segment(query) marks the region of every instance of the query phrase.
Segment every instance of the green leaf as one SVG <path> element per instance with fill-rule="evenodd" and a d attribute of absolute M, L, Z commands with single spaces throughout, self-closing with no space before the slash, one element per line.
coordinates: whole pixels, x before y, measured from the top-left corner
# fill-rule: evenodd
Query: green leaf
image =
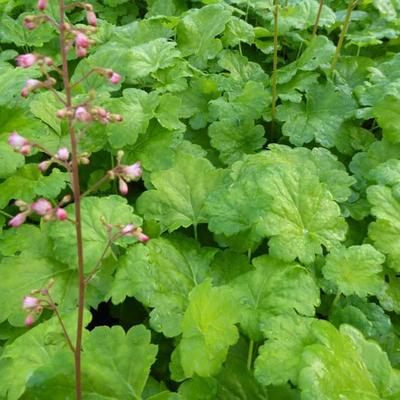
<path fill-rule="evenodd" d="M 334 399 L 345 398 L 349 400 L 378 400 L 381 398 L 368 370 L 356 348 L 352 340 L 346 335 L 342 334 L 326 321 L 318 321 L 312 326 L 312 331 L 318 343 L 306 347 L 302 354 L 301 371 L 299 377 L 299 384 L 302 394 L 302 399 L 306 400 L 325 399 Z"/>
<path fill-rule="evenodd" d="M 48 125 L 59 135 L 61 135 L 61 121 L 56 115 L 57 111 L 61 108 L 59 101 L 55 98 L 54 94 L 50 92 L 43 92 L 36 95 L 30 104 L 30 109 L 34 116 L 38 118 L 42 121 Z M 60 97 L 63 94 L 59 93 Z"/>
<path fill-rule="evenodd" d="M 204 377 L 208 377 L 218 373 L 222 365 L 226 358 L 229 347 L 236 343 L 239 338 L 237 327 L 235 325 L 239 318 L 239 311 L 234 298 L 229 290 L 223 287 L 217 288 L 212 288 L 210 280 L 206 280 L 191 291 L 189 298 L 189 304 L 184 316 L 182 323 L 182 339 L 174 351 L 181 364 L 185 377 L 191 377 L 195 374 Z"/>
<path fill-rule="evenodd" d="M 49 361 L 58 351 L 67 346 L 58 319 L 54 317 L 49 320 L 34 327 L 28 330 L 13 342 L 6 346 L 0 358 L 0 396 L 4 396 L 9 400 L 15 400 L 20 399 L 25 390 L 26 385 L 29 379 L 36 370 L 43 366 L 48 365 Z M 75 333 L 76 314 L 72 313 L 63 315 L 63 320 L 66 327 L 74 339 Z M 72 360 L 72 355 L 69 351 L 68 355 Z"/>
<path fill-rule="evenodd" d="M 180 116 L 181 100 L 182 99 L 169 93 L 160 97 L 158 107 L 155 114 L 158 120 L 162 126 L 170 130 L 176 130 L 185 131 L 186 125 L 179 120 Z"/>
<path fill-rule="evenodd" d="M 20 199 L 28 202 L 32 202 L 36 196 L 43 196 L 52 199 L 59 195 L 62 190 L 66 187 L 66 184 L 69 180 L 69 176 L 67 173 L 61 172 L 57 169 L 53 169 L 50 175 L 46 176 L 42 176 L 36 164 L 28 164 L 16 171 L 18 172 L 0 184 L 0 208 L 4 208 L 12 199 Z"/>
<path fill-rule="evenodd" d="M 232 16 L 228 22 L 225 29 L 222 41 L 225 47 L 233 47 L 239 45 L 241 41 L 252 45 L 255 37 L 253 26 L 238 17 Z"/>
<path fill-rule="evenodd" d="M 395 274 L 389 273 L 388 277 L 386 289 L 384 292 L 379 294 L 378 297 L 380 303 L 383 308 L 388 311 L 393 311 L 398 314 L 400 314 L 400 280 Z"/>
<path fill-rule="evenodd" d="M 264 129 L 262 125 L 255 125 L 252 120 L 246 120 L 240 121 L 232 119 L 225 119 L 212 123 L 208 129 L 208 133 L 211 139 L 212 146 L 220 152 L 220 158 L 224 163 L 229 164 L 241 159 L 244 154 L 251 154 L 262 148 L 266 141 Z"/>
<path fill-rule="evenodd" d="M 277 107 L 277 116 L 279 120 L 284 121 L 282 130 L 284 135 L 289 137 L 290 142 L 296 146 L 300 146 L 313 140 L 326 147 L 333 147 L 336 143 L 339 130 L 342 124 L 352 113 L 355 109 L 355 101 L 348 94 L 336 89 L 329 83 L 324 85 L 315 85 L 306 95 L 306 104 L 285 103 Z"/>
<path fill-rule="evenodd" d="M 398 114 L 398 110 L 400 106 L 400 99 L 396 97 L 392 96 L 386 96 L 383 100 L 379 101 L 377 105 L 374 106 L 372 111 L 373 115 L 381 128 L 382 128 L 384 137 L 393 143 L 400 143 L 400 127 L 399 129 L 400 119 Z"/>
<path fill-rule="evenodd" d="M 83 381 L 86 382 L 85 397 L 96 399 L 105 398 L 113 400 L 132 398 L 139 399 L 149 376 L 150 368 L 155 360 L 157 352 L 157 346 L 150 344 L 151 334 L 142 324 L 132 328 L 125 334 L 123 327 L 115 326 L 111 328 L 105 327 L 98 327 L 85 335 L 83 346 L 85 357 L 83 357 Z M 57 354 L 43 367 L 37 370 L 30 378 L 28 383 L 27 398 L 34 398 L 49 399 L 54 398 L 54 388 L 57 388 L 57 395 L 66 398 L 73 398 L 75 391 L 73 368 L 73 358 L 71 354 L 64 351 Z"/>
<path fill-rule="evenodd" d="M 120 260 L 110 294 L 114 304 L 122 302 L 126 296 L 134 296 L 145 305 L 152 308 L 151 317 L 151 324 L 154 329 L 170 337 L 179 335 L 182 331 L 181 322 L 188 303 L 188 296 L 192 289 L 204 280 L 210 267 L 210 263 L 217 249 L 201 248 L 198 243 L 191 239 L 180 236 L 172 236 L 168 239 L 162 238 L 150 240 L 146 246 L 138 245 L 129 248 L 126 254 Z"/>
<path fill-rule="evenodd" d="M 189 61 L 198 68 L 204 68 L 207 64 L 208 60 L 215 58 L 218 53 L 222 50 L 222 44 L 220 39 L 214 38 L 224 31 L 225 26 L 231 17 L 231 12 L 225 7 L 219 4 L 205 6 L 199 9 L 192 9 L 184 14 L 177 27 L 177 42 L 180 50 L 184 56 L 190 56 Z"/>
<path fill-rule="evenodd" d="M 353 246 L 346 248 L 338 248 L 333 250 L 326 258 L 326 263 L 322 269 L 324 277 L 337 286 L 339 291 L 347 296 L 353 294 L 363 297 L 370 295 L 377 295 L 384 289 L 385 285 L 382 272 L 382 265 L 386 258 L 372 246 L 368 244 L 364 244 L 359 246 Z"/>
<path fill-rule="evenodd" d="M 295 314 L 288 314 L 269 318 L 265 320 L 263 331 L 268 340 L 260 347 L 258 356 L 255 362 L 255 375 L 258 381 L 265 385 L 278 385 L 290 381 L 296 385 L 300 367 L 301 355 L 304 347 L 315 342 L 311 332 L 311 324 L 315 319 L 302 317 Z"/>
<path fill-rule="evenodd" d="M 261 330 L 261 326 L 264 320 L 269 317 L 280 314 L 288 313 L 294 310 L 302 315 L 309 316 L 314 315 L 315 307 L 319 305 L 319 290 L 311 275 L 300 264 L 294 263 L 287 263 L 269 256 L 262 256 L 253 260 L 255 270 L 240 276 L 229 285 L 233 288 L 237 301 L 241 306 L 241 316 L 240 323 L 242 328 L 251 339 L 258 340 L 262 339 Z"/>
<path fill-rule="evenodd" d="M 93 197 L 86 197 L 82 199 L 81 209 L 82 217 L 83 244 L 84 262 L 85 271 L 89 272 L 93 269 L 100 258 L 108 242 L 108 232 L 105 223 L 116 225 L 120 224 L 125 225 L 132 223 L 137 226 L 141 224 L 141 219 L 133 213 L 133 208 L 127 204 L 126 199 L 119 196 L 115 195 L 101 198 Z M 76 239 L 75 232 L 75 228 L 72 224 L 58 221 L 48 225 L 48 234 L 51 239 L 55 258 L 62 262 L 68 262 L 70 268 L 77 268 Z M 74 215 L 74 206 L 70 205 L 65 208 L 70 215 Z M 118 245 L 124 245 L 123 241 L 118 241 Z"/>
<path fill-rule="evenodd" d="M 138 138 L 139 135 L 145 133 L 149 125 L 150 120 L 154 117 L 155 111 L 158 104 L 157 96 L 154 92 L 150 94 L 140 89 L 129 88 L 123 91 L 123 97 L 111 99 L 106 102 L 106 106 L 110 111 L 121 114 L 124 118 L 123 122 L 110 124 L 106 126 L 105 130 L 111 144 L 115 148 L 120 148 L 125 146 L 134 144 Z"/>
<path fill-rule="evenodd" d="M 22 155 L 14 151 L 8 144 L 0 142 L 0 179 L 8 178 L 14 174 L 18 168 L 24 165 L 25 160 Z"/>
<path fill-rule="evenodd" d="M 193 224 L 195 228 L 199 224 L 207 221 L 204 206 L 205 201 L 209 193 L 219 185 L 222 176 L 221 171 L 214 168 L 210 162 L 206 159 L 183 153 L 177 153 L 173 167 L 169 169 L 152 173 L 150 178 L 155 189 L 148 190 L 141 195 L 137 202 L 137 208 L 139 213 L 144 215 L 148 219 L 154 219 L 160 221 L 162 230 L 171 232 L 181 227 L 188 227 Z"/>
<path fill-rule="evenodd" d="M 372 222 L 369 226 L 369 236 L 374 242 L 375 247 L 383 253 L 388 255 L 388 259 L 391 267 L 397 271 L 400 271 L 400 264 L 399 260 L 400 252 L 400 201 L 394 195 L 390 188 L 382 186 L 370 186 L 367 191 L 368 201 L 372 205 L 371 214 L 376 217 L 376 222 Z"/>

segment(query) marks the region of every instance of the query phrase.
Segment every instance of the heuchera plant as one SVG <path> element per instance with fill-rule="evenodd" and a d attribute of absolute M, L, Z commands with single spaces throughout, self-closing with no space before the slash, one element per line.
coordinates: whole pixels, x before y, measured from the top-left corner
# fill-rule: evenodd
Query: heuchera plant
<path fill-rule="evenodd" d="M 73 224 L 76 230 L 78 285 L 79 290 L 76 339 L 74 344 L 51 295 L 51 289 L 55 281 L 51 280 L 46 287 L 32 290 L 23 300 L 22 308 L 28 312 L 24 324 L 29 327 L 33 325 L 45 308 L 52 310 L 56 315 L 75 360 L 76 399 L 82 399 L 82 343 L 85 291 L 91 280 L 100 269 L 106 252 L 117 238 L 132 236 L 144 244 L 150 239 L 140 228 L 131 223 L 117 226 L 117 231 L 110 222 L 104 221 L 104 227 L 107 231 L 109 240 L 102 255 L 89 274 L 85 274 L 84 261 L 81 204 L 81 198 L 90 193 L 108 180 L 118 179 L 120 194 L 128 195 L 128 182 L 139 180 L 142 174 L 140 160 L 131 165 L 122 165 L 123 151 L 118 153 L 116 166 L 84 193 L 81 193 L 79 178 L 79 164 L 87 165 L 90 161 L 88 154 L 80 154 L 78 149 L 79 141 L 87 127 L 81 128 L 78 123 L 90 124 L 94 123 L 109 124 L 121 122 L 124 116 L 112 113 L 104 108 L 91 105 L 95 98 L 92 92 L 89 98 L 79 102 L 74 101 L 68 66 L 68 52 L 74 48 L 77 57 L 81 58 L 86 56 L 89 48 L 96 43 L 90 37 L 96 31 L 97 21 L 96 15 L 91 4 L 82 2 L 71 3 L 67 6 L 64 0 L 59 0 L 59 21 L 46 14 L 48 0 L 39 0 L 37 7 L 43 14 L 24 17 L 24 25 L 27 30 L 34 30 L 42 24 L 50 24 L 58 31 L 60 43 L 61 67 L 56 66 L 53 60 L 45 55 L 31 53 L 19 55 L 16 59 L 17 65 L 23 68 L 28 68 L 38 65 L 43 75 L 44 80 L 28 79 L 21 92 L 21 97 L 28 97 L 33 91 L 46 90 L 52 92 L 60 103 L 60 108 L 56 114 L 58 118 L 66 120 L 70 139 L 70 149 L 62 147 L 53 154 L 37 143 L 32 142 L 22 136 L 17 132 L 12 132 L 7 143 L 17 152 L 28 157 L 35 148 L 49 156 L 48 160 L 41 161 L 38 165 L 39 171 L 44 172 L 54 163 L 58 164 L 70 173 L 72 181 L 72 196 L 67 195 L 57 204 L 53 205 L 49 199 L 40 198 L 30 204 L 18 199 L 15 204 L 21 211 L 8 222 L 9 226 L 16 228 L 22 225 L 31 214 L 36 214 L 46 222 L 57 220 Z M 66 21 L 66 13 L 76 7 L 85 9 L 88 26 L 78 28 Z M 86 79 L 92 74 L 97 74 L 109 80 L 111 84 L 118 84 L 122 77 L 115 71 L 99 66 L 90 70 L 76 85 Z M 70 218 L 64 206 L 73 200 L 75 213 L 74 219 Z M 58 82 L 55 76 L 62 80 L 65 97 L 61 97 L 54 87 Z"/>

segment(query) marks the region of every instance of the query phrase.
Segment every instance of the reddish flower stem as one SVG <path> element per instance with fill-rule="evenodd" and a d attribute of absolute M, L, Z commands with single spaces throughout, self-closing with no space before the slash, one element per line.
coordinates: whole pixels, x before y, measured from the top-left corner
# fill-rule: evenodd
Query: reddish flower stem
<path fill-rule="evenodd" d="M 82 400 L 82 395 L 81 359 L 82 347 L 83 321 L 85 290 L 84 263 L 83 252 L 82 230 L 81 219 L 81 201 L 79 177 L 78 162 L 77 140 L 72 122 L 71 116 L 68 120 L 68 128 L 70 136 L 72 161 L 72 184 L 75 206 L 75 222 L 77 245 L 78 267 L 79 290 L 78 303 L 78 308 L 77 331 L 74 356 L 75 358 L 76 400 Z M 60 0 L 59 4 L 60 20 L 60 44 L 62 59 L 62 63 L 63 79 L 66 96 L 66 104 L 68 109 L 72 109 L 72 100 L 67 55 L 65 17 L 65 0 Z"/>
<path fill-rule="evenodd" d="M 312 34 L 314 37 L 317 33 L 318 28 L 322 11 L 324 3 L 324 0 L 320 0 L 319 6 L 315 23 L 313 28 L 313 32 Z"/>

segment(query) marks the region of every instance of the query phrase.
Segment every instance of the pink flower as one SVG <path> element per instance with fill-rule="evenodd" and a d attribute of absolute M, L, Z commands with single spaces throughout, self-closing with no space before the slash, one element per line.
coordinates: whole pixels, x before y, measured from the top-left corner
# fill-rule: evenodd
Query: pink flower
<path fill-rule="evenodd" d="M 24 212 L 22 212 L 13 217 L 8 223 L 8 225 L 15 228 L 21 226 L 26 220 L 27 214 Z"/>
<path fill-rule="evenodd" d="M 38 200 L 31 205 L 31 210 L 38 214 L 38 215 L 43 216 L 49 213 L 52 209 L 53 208 L 51 204 L 47 199 L 42 198 Z"/>
<path fill-rule="evenodd" d="M 35 89 L 41 86 L 42 84 L 42 82 L 38 80 L 34 79 L 30 79 L 25 82 L 25 85 L 21 91 L 21 96 L 23 97 L 27 97 L 30 92 Z"/>
<path fill-rule="evenodd" d="M 85 122 L 89 122 L 92 120 L 92 116 L 87 110 L 85 107 L 79 106 L 75 111 L 75 119 L 79 121 Z"/>
<path fill-rule="evenodd" d="M 18 151 L 23 155 L 29 155 L 31 153 L 32 149 L 31 145 L 29 144 L 22 146 L 20 150 Z"/>
<path fill-rule="evenodd" d="M 78 58 L 85 57 L 87 54 L 87 49 L 83 47 L 76 47 L 76 55 Z"/>
<path fill-rule="evenodd" d="M 45 172 L 49 167 L 51 165 L 51 161 L 47 160 L 45 161 L 43 161 L 38 164 L 38 167 L 41 172 Z"/>
<path fill-rule="evenodd" d="M 121 178 L 119 180 L 119 190 L 122 195 L 127 195 L 128 193 L 128 186 L 126 182 Z"/>
<path fill-rule="evenodd" d="M 28 68 L 34 65 L 38 59 L 36 55 L 31 53 L 27 53 L 29 54 L 19 55 L 16 59 L 17 65 L 23 68 Z"/>
<path fill-rule="evenodd" d="M 150 240 L 150 237 L 141 232 L 136 236 L 137 238 L 137 240 L 143 243 L 148 242 L 146 241 Z"/>
<path fill-rule="evenodd" d="M 38 0 L 37 7 L 38 9 L 43 11 L 44 10 L 48 7 L 48 0 Z"/>
<path fill-rule="evenodd" d="M 23 23 L 24 27 L 28 29 L 28 30 L 32 30 L 36 28 L 37 27 L 37 23 L 34 21 L 33 17 L 29 16 L 28 16 L 24 18 L 24 22 Z"/>
<path fill-rule="evenodd" d="M 93 11 L 89 10 L 88 12 L 87 10 L 87 16 L 86 14 L 88 24 L 95 27 L 97 26 L 97 20 L 96 15 Z"/>
<path fill-rule="evenodd" d="M 25 296 L 23 300 L 23 303 L 22 308 L 25 310 L 31 310 L 36 308 L 39 304 L 39 299 L 38 299 L 35 297 L 29 296 Z"/>
<path fill-rule="evenodd" d="M 56 217 L 58 220 L 63 221 L 67 219 L 68 217 L 68 213 L 63 208 L 57 207 L 56 211 L 55 212 Z"/>
<path fill-rule="evenodd" d="M 121 229 L 121 233 L 125 236 L 127 236 L 133 233 L 133 232 L 136 228 L 134 224 L 129 224 L 127 225 Z"/>
<path fill-rule="evenodd" d="M 20 135 L 15 131 L 13 132 L 12 132 L 8 139 L 8 144 L 15 149 L 18 150 L 22 147 L 30 143 L 29 142 L 26 138 L 25 138 Z"/>
<path fill-rule="evenodd" d="M 118 84 L 121 80 L 121 75 L 120 75 L 117 73 L 113 72 L 110 78 L 111 79 L 109 79 L 112 84 Z"/>
<path fill-rule="evenodd" d="M 30 313 L 26 318 L 24 322 L 25 326 L 28 327 L 32 326 L 33 322 L 34 324 L 34 319 L 32 315 Z"/>
<path fill-rule="evenodd" d="M 124 177 L 128 181 L 132 180 L 136 180 L 141 177 L 142 173 L 142 170 L 140 161 L 138 161 L 132 165 L 126 166 L 122 169 Z"/>
<path fill-rule="evenodd" d="M 75 43 L 78 48 L 88 48 L 90 44 L 89 38 L 85 34 L 81 32 L 77 32 L 75 38 Z"/>
<path fill-rule="evenodd" d="M 57 152 L 55 156 L 55 158 L 61 161 L 67 161 L 69 157 L 69 150 L 66 148 L 60 148 Z"/>

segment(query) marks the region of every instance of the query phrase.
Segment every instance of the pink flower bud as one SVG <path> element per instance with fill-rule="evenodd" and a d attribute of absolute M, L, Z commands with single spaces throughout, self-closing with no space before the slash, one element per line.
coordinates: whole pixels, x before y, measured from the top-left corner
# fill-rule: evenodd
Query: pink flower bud
<path fill-rule="evenodd" d="M 133 233 L 133 232 L 136 228 L 136 226 L 132 224 L 129 224 L 127 225 L 121 229 L 121 234 L 125 236 L 128 236 Z"/>
<path fill-rule="evenodd" d="M 113 72 L 110 78 L 111 79 L 109 79 L 112 84 L 118 84 L 121 80 L 121 75 L 120 75 L 117 73 Z"/>
<path fill-rule="evenodd" d="M 43 11 L 44 10 L 48 7 L 48 0 L 38 0 L 37 7 L 38 9 Z"/>
<path fill-rule="evenodd" d="M 26 138 L 25 138 L 20 135 L 15 131 L 13 132 L 12 132 L 8 139 L 8 144 L 15 149 L 18 150 L 22 147 L 30 143 L 29 142 Z"/>
<path fill-rule="evenodd" d="M 16 58 L 17 65 L 20 67 L 24 68 L 28 68 L 34 65 L 38 59 L 36 55 L 31 53 L 29 53 L 27 54 L 21 55 Z"/>
<path fill-rule="evenodd" d="M 86 108 L 82 106 L 78 106 L 75 112 L 75 119 L 79 121 L 86 122 L 90 122 L 92 119 L 92 115 L 88 112 Z"/>
<path fill-rule="evenodd" d="M 33 315 L 29 314 L 26 318 L 24 322 L 25 326 L 28 327 L 32 326 L 34 322 L 34 319 Z"/>
<path fill-rule="evenodd" d="M 51 161 L 47 160 L 45 161 L 43 161 L 38 164 L 38 167 L 41 172 L 45 172 L 50 166 L 51 165 Z"/>
<path fill-rule="evenodd" d="M 78 47 L 77 45 L 76 50 L 76 55 L 78 58 L 85 57 L 87 54 L 87 49 L 83 47 Z"/>
<path fill-rule="evenodd" d="M 148 242 L 146 241 L 150 240 L 150 237 L 141 232 L 136 236 L 137 238 L 137 240 L 143 243 Z"/>
<path fill-rule="evenodd" d="M 22 146 L 20 150 L 19 151 L 22 155 L 26 155 L 25 156 L 30 154 L 32 150 L 32 148 L 30 144 L 28 144 L 23 146 Z"/>
<path fill-rule="evenodd" d="M 77 32 L 75 38 L 75 43 L 77 47 L 86 48 L 88 48 L 90 44 L 89 38 L 85 34 L 81 32 Z"/>
<path fill-rule="evenodd" d="M 26 220 L 27 214 L 23 212 L 18 214 L 14 217 L 8 222 L 8 225 L 12 227 L 18 227 L 23 224 Z"/>
<path fill-rule="evenodd" d="M 48 57 L 44 57 L 43 60 L 43 61 L 47 66 L 51 66 L 54 65 L 54 62 L 52 58 Z"/>
<path fill-rule="evenodd" d="M 97 20 L 96 15 L 93 11 L 89 10 L 88 12 L 87 10 L 87 16 L 86 14 L 88 24 L 95 27 L 97 26 Z"/>
<path fill-rule="evenodd" d="M 142 170 L 140 161 L 138 161 L 132 165 L 126 166 L 122 169 L 122 172 L 127 181 L 136 180 L 141 177 L 142 173 Z"/>
<path fill-rule="evenodd" d="M 60 148 L 57 152 L 55 156 L 55 158 L 61 161 L 67 161 L 69 157 L 69 150 L 66 148 Z"/>
<path fill-rule="evenodd" d="M 23 97 L 27 97 L 30 92 L 41 86 L 42 86 L 42 82 L 38 80 L 34 79 L 30 79 L 26 81 L 25 85 L 21 91 L 21 96 Z"/>
<path fill-rule="evenodd" d="M 65 209 L 58 207 L 57 208 L 55 212 L 56 217 L 59 221 L 63 221 L 67 219 L 68 218 L 68 214 L 66 210 L 65 212 Z"/>
<path fill-rule="evenodd" d="M 28 29 L 28 30 L 32 30 L 36 28 L 37 26 L 37 24 L 33 18 L 34 17 L 28 16 L 26 18 L 25 16 L 23 23 L 24 27 Z"/>
<path fill-rule="evenodd" d="M 59 118 L 66 118 L 68 115 L 68 110 L 66 109 L 61 109 L 56 112 L 56 116 Z"/>
<path fill-rule="evenodd" d="M 38 214 L 38 215 L 43 216 L 47 214 L 52 210 L 52 206 L 50 202 L 47 199 L 41 198 L 35 202 L 31 205 L 31 210 Z"/>
<path fill-rule="evenodd" d="M 122 195 L 127 195 L 128 193 L 128 186 L 126 182 L 121 178 L 119 180 L 119 190 Z"/>
<path fill-rule="evenodd" d="M 23 300 L 23 304 L 22 307 L 24 310 L 28 310 L 35 309 L 39 304 L 39 299 L 38 299 L 35 297 L 29 296 L 25 296 Z"/>

